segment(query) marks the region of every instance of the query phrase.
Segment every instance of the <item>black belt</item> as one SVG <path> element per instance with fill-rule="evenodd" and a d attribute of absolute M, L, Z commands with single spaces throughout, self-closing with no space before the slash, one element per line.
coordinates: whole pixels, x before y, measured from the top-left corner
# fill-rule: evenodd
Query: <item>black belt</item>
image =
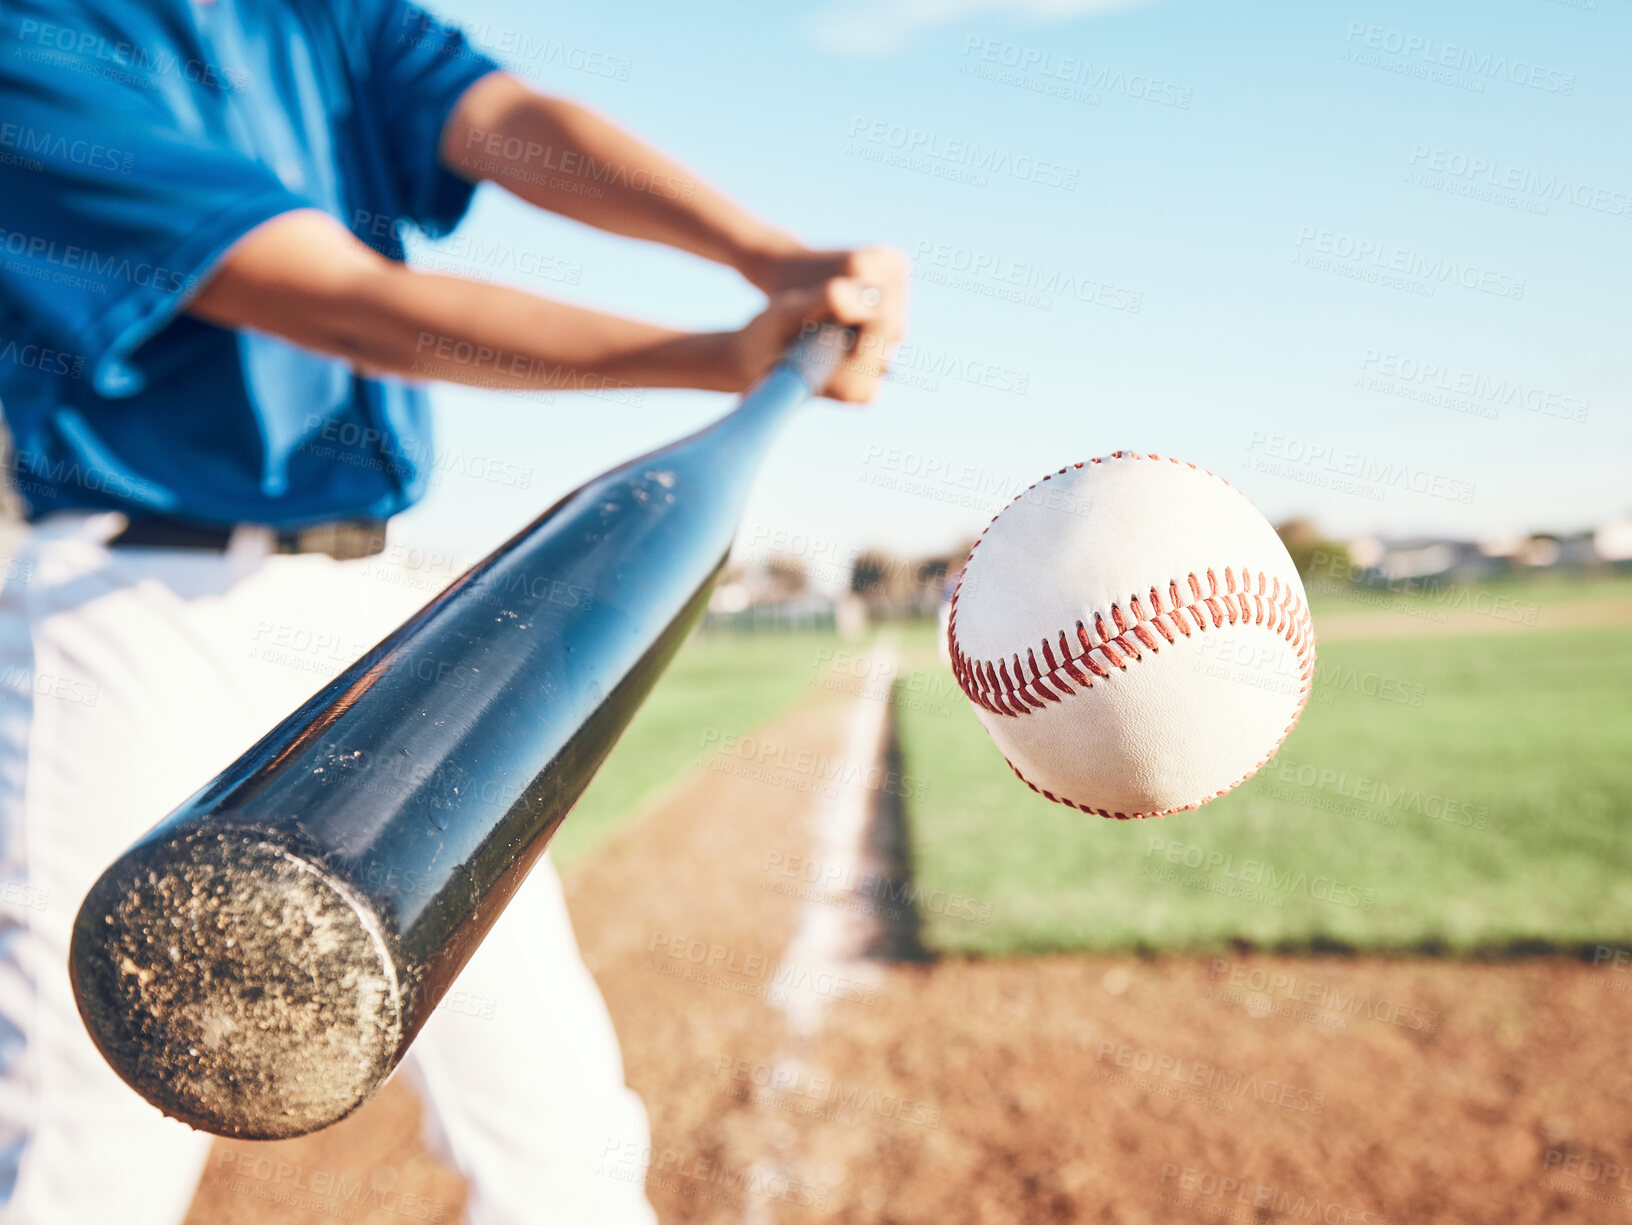
<path fill-rule="evenodd" d="M 341 561 L 378 555 L 384 548 L 387 521 L 375 519 L 333 521 L 298 529 L 276 529 L 274 551 L 281 554 L 324 553 Z M 223 553 L 227 550 L 237 525 L 201 525 L 157 515 L 131 515 L 126 528 L 108 542 L 111 547 L 184 549 Z"/>

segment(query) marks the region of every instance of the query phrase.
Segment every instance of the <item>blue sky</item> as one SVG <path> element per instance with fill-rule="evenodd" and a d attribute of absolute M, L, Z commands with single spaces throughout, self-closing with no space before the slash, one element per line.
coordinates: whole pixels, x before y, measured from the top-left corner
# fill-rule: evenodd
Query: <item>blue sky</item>
<path fill-rule="evenodd" d="M 1632 0 L 1216 5 L 1194 0 L 881 0 L 772 5 L 736 0 L 543 6 L 511 0 L 468 0 L 442 9 L 540 86 L 589 103 L 649 138 L 753 209 L 816 244 L 890 241 L 916 257 L 912 333 L 899 378 L 865 411 L 814 404 L 790 428 L 763 471 L 743 529 L 745 552 L 785 547 L 810 559 L 819 578 L 864 544 L 913 553 L 947 547 L 977 531 L 1014 492 L 1061 465 L 1126 446 L 1191 459 L 1237 482 L 1272 519 L 1307 513 L 1334 534 L 1445 532 L 1480 537 L 1534 528 L 1575 529 L 1632 511 L 1626 297 L 1632 278 L 1632 162 L 1627 158 Z M 582 478 L 723 412 L 724 397 L 667 391 L 624 403 L 564 395 L 538 400 L 444 388 L 435 393 L 449 469 L 408 525 L 411 536 L 475 556 Z M 444 267 L 683 327 L 734 327 L 758 301 L 724 269 L 540 215 L 486 187 L 452 247 L 420 251 Z M 482 478 L 495 460 L 519 467 L 528 487 Z"/>

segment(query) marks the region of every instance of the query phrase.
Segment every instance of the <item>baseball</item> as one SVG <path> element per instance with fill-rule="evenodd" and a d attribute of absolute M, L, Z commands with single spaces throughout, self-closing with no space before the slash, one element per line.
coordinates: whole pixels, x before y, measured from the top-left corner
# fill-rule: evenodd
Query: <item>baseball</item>
<path fill-rule="evenodd" d="M 1270 524 L 1238 489 L 1192 463 L 1123 451 L 1052 473 L 1016 497 L 989 525 L 970 553 L 953 597 L 947 635 L 954 673 L 982 723 L 1017 775 L 1048 799 L 1108 818 L 1145 818 L 1197 807 L 1249 779 L 1275 752 L 1307 701 L 1315 666 L 1314 637 L 1303 588 L 1291 558 Z"/>

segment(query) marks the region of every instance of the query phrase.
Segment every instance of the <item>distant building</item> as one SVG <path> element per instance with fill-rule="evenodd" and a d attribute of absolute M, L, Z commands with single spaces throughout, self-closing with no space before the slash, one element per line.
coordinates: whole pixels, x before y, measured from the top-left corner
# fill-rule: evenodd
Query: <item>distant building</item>
<path fill-rule="evenodd" d="M 794 558 L 774 556 L 761 563 L 728 568 L 713 592 L 700 627 L 705 631 L 767 632 L 834 628 L 836 624 L 836 602 L 832 597 L 809 589 L 803 568 Z"/>
<path fill-rule="evenodd" d="M 1363 538 L 1348 542 L 1349 577 L 1355 581 L 1395 584 L 1423 581 L 1470 581 L 1503 575 L 1549 571 L 1584 571 L 1632 563 L 1632 520 L 1619 520 L 1593 530 L 1564 533 L 1528 533 L 1473 541 L 1428 537 L 1394 539 Z"/>
<path fill-rule="evenodd" d="M 1601 525 L 1593 534 L 1593 544 L 1596 553 L 1603 561 L 1614 564 L 1632 564 L 1632 516 Z"/>

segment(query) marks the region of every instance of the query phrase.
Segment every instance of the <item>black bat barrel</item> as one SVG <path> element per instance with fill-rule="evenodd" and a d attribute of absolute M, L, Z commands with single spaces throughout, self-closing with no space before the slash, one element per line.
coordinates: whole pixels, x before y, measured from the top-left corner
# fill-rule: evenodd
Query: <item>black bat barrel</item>
<path fill-rule="evenodd" d="M 837 342 L 825 329 L 821 341 L 787 360 L 717 424 L 596 478 L 568 495 L 399 627 L 129 849 L 93 885 L 76 919 L 69 966 L 81 1015 L 103 1056 L 132 1087 L 167 1114 L 218 1135 L 271 1140 L 308 1133 L 345 1117 L 380 1087 L 524 879 L 702 611 L 729 548 L 758 461 L 780 422 L 824 378 Z"/>

